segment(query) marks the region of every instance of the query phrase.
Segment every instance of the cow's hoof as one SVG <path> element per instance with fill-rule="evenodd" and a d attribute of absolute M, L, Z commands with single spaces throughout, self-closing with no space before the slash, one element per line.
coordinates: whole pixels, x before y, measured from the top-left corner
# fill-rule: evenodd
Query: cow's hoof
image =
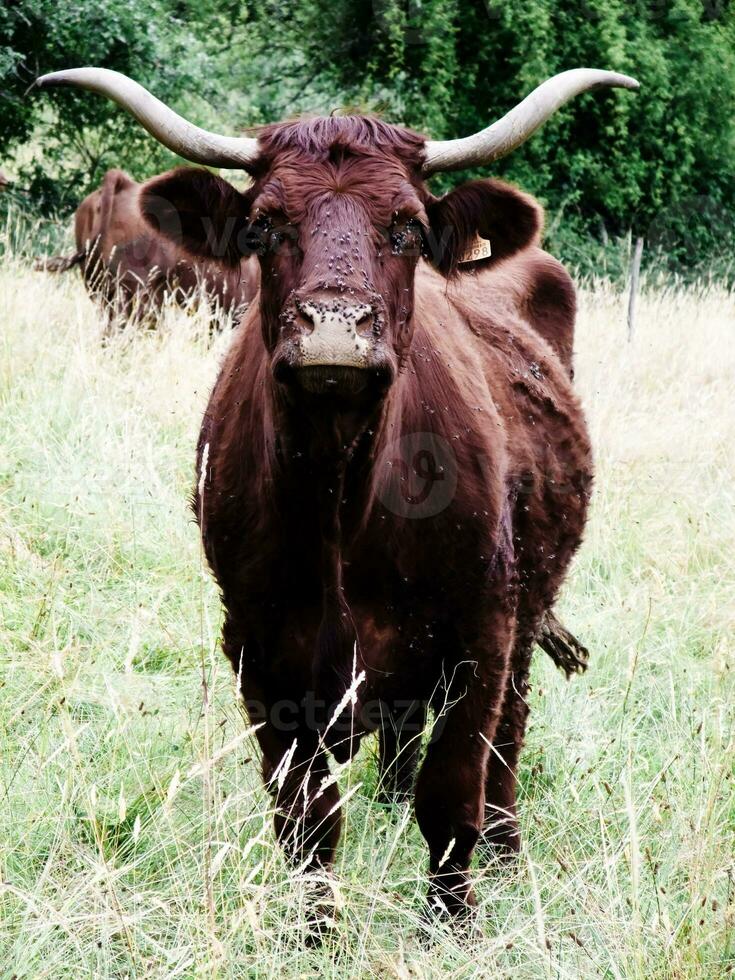
<path fill-rule="evenodd" d="M 477 929 L 476 899 L 470 888 L 463 897 L 432 886 L 427 897 L 422 913 L 423 927 L 418 935 L 424 946 L 430 946 L 443 935 L 464 936 L 470 937 Z"/>
<path fill-rule="evenodd" d="M 308 916 L 304 938 L 304 945 L 309 948 L 320 948 L 334 931 L 335 921 L 333 917 L 327 914 L 323 915 L 315 912 Z"/>
<path fill-rule="evenodd" d="M 320 882 L 316 887 L 312 898 L 313 903 L 306 917 L 306 932 L 304 938 L 305 945 L 310 948 L 318 948 L 325 942 L 334 931 L 337 918 L 337 910 L 332 891 L 327 882 Z"/>
<path fill-rule="evenodd" d="M 477 844 L 476 851 L 482 860 L 490 861 L 495 860 L 510 862 L 517 858 L 521 847 L 520 832 L 517 821 L 494 821 L 486 827 Z"/>
<path fill-rule="evenodd" d="M 432 921 L 443 920 L 461 920 L 470 917 L 477 903 L 474 893 L 466 876 L 458 878 L 453 875 L 445 882 L 433 881 L 429 888 L 425 909 L 425 917 Z"/>
<path fill-rule="evenodd" d="M 386 790 L 380 789 L 376 794 L 375 801 L 382 806 L 391 807 L 401 807 L 412 802 L 413 794 L 413 790 Z"/>

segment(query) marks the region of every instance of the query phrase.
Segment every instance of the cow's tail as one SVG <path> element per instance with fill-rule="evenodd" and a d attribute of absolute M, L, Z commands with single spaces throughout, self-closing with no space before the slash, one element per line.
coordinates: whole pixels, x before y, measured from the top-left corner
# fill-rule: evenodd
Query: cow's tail
<path fill-rule="evenodd" d="M 85 257 L 85 251 L 80 251 L 68 256 L 53 256 L 49 257 L 43 256 L 36 259 L 34 263 L 34 269 L 37 271 L 43 271 L 55 273 L 63 273 L 70 269 L 82 264 Z"/>
<path fill-rule="evenodd" d="M 583 673 L 587 669 L 589 661 L 589 651 L 558 620 L 550 609 L 542 621 L 537 640 L 538 644 L 544 652 L 548 654 L 556 666 L 565 672 L 567 679 L 575 673 Z"/>

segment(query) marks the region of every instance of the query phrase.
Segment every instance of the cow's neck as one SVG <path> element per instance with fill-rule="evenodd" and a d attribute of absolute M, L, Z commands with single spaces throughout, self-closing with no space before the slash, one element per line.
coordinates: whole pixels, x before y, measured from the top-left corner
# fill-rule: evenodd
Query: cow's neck
<path fill-rule="evenodd" d="M 321 515 L 334 510 L 335 502 L 339 511 L 344 489 L 347 485 L 352 492 L 362 482 L 369 486 L 371 478 L 371 467 L 375 446 L 380 434 L 385 410 L 385 403 L 375 404 L 359 410 L 335 409 L 332 405 L 307 409 L 298 403 L 280 399 L 276 412 L 278 420 L 278 449 L 287 484 L 297 481 L 301 489 L 314 497 Z"/>

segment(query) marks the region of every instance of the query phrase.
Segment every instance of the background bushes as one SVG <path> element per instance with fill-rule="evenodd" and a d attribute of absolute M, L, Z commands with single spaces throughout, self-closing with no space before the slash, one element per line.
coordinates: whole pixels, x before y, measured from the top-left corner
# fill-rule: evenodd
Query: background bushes
<path fill-rule="evenodd" d="M 551 120 L 529 143 L 495 166 L 495 173 L 537 195 L 548 208 L 547 246 L 582 271 L 619 275 L 626 265 L 629 238 L 646 237 L 646 260 L 681 274 L 731 276 L 735 242 L 735 13 L 727 0 L 574 0 L 560 4 L 553 0 L 228 0 L 78 0 L 62 5 L 50 0 L 13 0 L 0 10 L 0 145 L 30 209 L 68 212 L 113 164 L 143 178 L 174 161 L 114 106 L 97 97 L 62 92 L 22 95 L 37 73 L 93 63 L 127 72 L 199 124 L 231 131 L 305 111 L 323 112 L 351 104 L 443 139 L 476 130 L 506 111 L 546 76 L 581 64 L 633 73 L 643 84 L 639 95 L 614 92 L 586 95 Z M 456 177 L 438 178 L 436 187 L 449 186 Z"/>

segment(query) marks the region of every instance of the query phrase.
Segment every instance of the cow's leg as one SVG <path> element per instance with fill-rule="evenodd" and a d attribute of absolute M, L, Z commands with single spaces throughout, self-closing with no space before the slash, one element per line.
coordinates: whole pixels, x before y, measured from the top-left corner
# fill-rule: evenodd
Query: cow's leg
<path fill-rule="evenodd" d="M 530 636 L 518 641 L 514 653 L 513 668 L 508 680 L 501 714 L 488 764 L 485 792 L 485 816 L 483 842 L 497 849 L 498 855 L 510 857 L 520 850 L 520 836 L 517 819 L 516 800 L 517 764 L 523 741 L 529 709 L 527 702 L 528 680 L 533 642 Z"/>
<path fill-rule="evenodd" d="M 404 802 L 412 792 L 426 717 L 425 705 L 417 701 L 398 708 L 393 712 L 386 710 L 379 733 L 379 788 L 378 799 L 382 802 Z"/>
<path fill-rule="evenodd" d="M 243 681 L 243 694 L 252 722 L 262 722 L 256 733 L 262 753 L 262 770 L 264 782 L 274 801 L 274 825 L 277 838 L 288 856 L 295 864 L 309 870 L 329 867 L 332 863 L 341 828 L 339 793 L 335 784 L 324 787 L 323 783 L 329 775 L 327 756 L 320 743 L 317 732 L 306 727 L 297 717 L 297 705 L 292 713 L 283 711 L 283 702 L 273 705 L 263 698 L 262 689 L 251 681 Z"/>
<path fill-rule="evenodd" d="M 509 665 L 514 629 L 513 616 L 499 613 L 488 618 L 479 634 L 481 639 L 469 646 L 463 644 L 459 649 L 465 652 L 461 663 L 455 668 L 447 694 L 447 707 L 438 716 L 418 779 L 416 791 L 416 812 L 419 825 L 429 847 L 430 869 L 429 907 L 433 911 L 460 914 L 475 904 L 468 872 L 473 851 L 483 828 L 485 800 L 485 783 L 489 750 L 496 733 Z"/>
<path fill-rule="evenodd" d="M 329 775 L 328 762 L 315 721 L 308 719 L 305 707 L 305 693 L 299 682 L 290 675 L 272 679 L 263 669 L 263 663 L 269 663 L 278 649 L 277 631 L 262 627 L 256 634 L 230 613 L 226 618 L 223 629 L 223 648 L 240 682 L 241 693 L 251 721 L 257 728 L 256 735 L 262 754 L 262 770 L 265 783 L 274 800 L 274 824 L 277 837 L 289 857 L 297 864 L 311 870 L 331 865 L 340 833 L 339 793 L 335 784 L 323 787 L 322 783 Z"/>
<path fill-rule="evenodd" d="M 314 732 L 302 726 L 286 736 L 268 720 L 256 733 L 263 754 L 262 763 L 263 779 L 274 800 L 273 820 L 276 836 L 291 863 L 304 871 L 328 871 L 332 865 L 341 829 L 340 798 L 336 784 L 324 785 L 329 773 L 327 757 Z M 322 880 L 313 887 L 305 940 L 308 945 L 319 945 L 330 930 L 334 915 L 334 901 L 328 884 Z"/>
<path fill-rule="evenodd" d="M 338 789 L 333 784 L 322 790 L 322 785 L 330 773 L 325 753 L 315 745 L 300 747 L 297 741 L 297 749 L 288 762 L 288 771 L 281 785 L 278 767 L 284 760 L 285 752 L 276 760 L 273 751 L 264 752 L 263 765 L 263 776 L 275 802 L 274 824 L 277 837 L 289 857 L 296 863 L 308 869 L 328 868 L 333 860 L 341 829 L 341 820 Z M 268 737 L 260 740 L 262 746 Z"/>
<path fill-rule="evenodd" d="M 329 774 L 328 760 L 319 736 L 315 720 L 308 717 L 303 690 L 292 685 L 293 677 L 281 676 L 276 686 L 278 697 L 270 689 L 270 678 L 262 672 L 262 664 L 270 660 L 263 652 L 276 650 L 277 642 L 264 630 L 251 632 L 233 617 L 227 616 L 223 627 L 223 647 L 237 677 L 243 700 L 252 724 L 259 726 L 256 735 L 262 755 L 262 773 L 265 784 L 274 801 L 273 818 L 275 833 L 289 860 L 304 871 L 326 871 L 332 865 L 341 830 L 340 796 L 335 784 L 323 785 Z M 335 910 L 332 893 L 323 880 L 314 886 L 306 942 L 311 945 L 321 942 Z"/>

